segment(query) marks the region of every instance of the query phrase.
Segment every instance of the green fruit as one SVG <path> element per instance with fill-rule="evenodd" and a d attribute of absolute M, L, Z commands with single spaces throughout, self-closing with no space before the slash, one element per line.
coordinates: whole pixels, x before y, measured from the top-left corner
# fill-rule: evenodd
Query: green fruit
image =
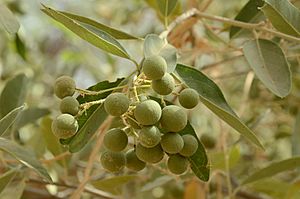
<path fill-rule="evenodd" d="M 215 147 L 216 143 L 216 142 L 215 138 L 211 135 L 207 133 L 204 133 L 200 138 L 200 140 L 206 148 L 207 148 L 211 149 Z"/>
<path fill-rule="evenodd" d="M 181 136 L 177 133 L 167 133 L 163 135 L 161 141 L 161 146 L 163 150 L 167 153 L 171 154 L 175 154 L 179 152 L 183 149 L 184 143 L 184 142 Z"/>
<path fill-rule="evenodd" d="M 116 116 L 120 116 L 126 112 L 128 110 L 130 102 L 127 96 L 123 93 L 111 93 L 106 99 L 104 103 L 104 107 L 106 111 L 109 115 Z"/>
<path fill-rule="evenodd" d="M 144 127 L 140 130 L 139 137 L 138 139 L 141 145 L 145 147 L 150 148 L 155 146 L 160 143 L 161 138 L 161 134 L 159 130 L 156 126 L 147 126 L 149 127 Z"/>
<path fill-rule="evenodd" d="M 183 156 L 188 157 L 192 156 L 197 150 L 198 148 L 198 142 L 196 138 L 194 136 L 190 135 L 183 135 L 182 138 L 184 142 L 184 145 L 182 149 L 179 153 Z"/>
<path fill-rule="evenodd" d="M 54 92 L 58 98 L 59 97 L 61 99 L 67 96 L 72 96 L 74 94 L 76 86 L 75 82 L 71 77 L 67 76 L 60 76 L 60 77 L 56 79 L 54 86 Z"/>
<path fill-rule="evenodd" d="M 151 84 L 152 89 L 157 93 L 161 95 L 167 95 L 171 93 L 174 90 L 175 86 L 175 82 L 173 77 L 168 73 L 166 73 L 162 78 L 157 80 L 153 80 Z"/>
<path fill-rule="evenodd" d="M 160 162 L 163 158 L 164 157 L 164 153 L 160 145 L 161 144 L 156 145 L 155 147 L 149 148 L 144 147 L 140 144 L 137 144 L 136 149 L 136 154 L 138 158 L 139 159 L 144 162 L 151 163 L 156 163 Z"/>
<path fill-rule="evenodd" d="M 126 133 L 122 129 L 114 128 L 112 129 L 111 129 L 105 134 L 103 142 L 105 147 L 110 150 L 116 152 L 121 151 L 126 148 L 126 147 L 128 143 L 128 137 Z"/>
<path fill-rule="evenodd" d="M 173 155 L 169 156 L 167 163 L 167 168 L 168 166 L 169 171 L 175 174 L 179 175 L 183 173 L 187 170 L 189 163 L 189 161 L 184 157 L 178 154 Z"/>
<path fill-rule="evenodd" d="M 60 104 L 60 110 L 62 113 L 66 113 L 70 114 L 74 116 L 75 114 L 76 116 L 79 111 L 79 102 L 76 100 L 77 99 L 71 96 L 66 96 L 68 97 L 63 98 Z"/>
<path fill-rule="evenodd" d="M 195 107 L 198 104 L 199 100 L 199 96 L 196 90 L 189 88 L 187 88 L 180 92 L 179 98 L 179 102 L 184 108 L 191 109 Z"/>
<path fill-rule="evenodd" d="M 146 164 L 146 163 L 140 160 L 136 155 L 136 153 L 134 149 L 129 149 L 131 150 L 127 151 L 126 156 L 126 167 L 130 169 L 135 171 L 139 171 L 145 168 Z"/>
<path fill-rule="evenodd" d="M 134 111 L 134 115 L 136 119 L 140 124 L 145 125 L 153 125 L 158 122 L 161 116 L 161 108 L 159 104 L 156 101 L 152 100 L 147 100 L 142 102 L 137 105 L 135 110 Z"/>
<path fill-rule="evenodd" d="M 65 139 L 71 137 L 76 134 L 76 133 L 78 129 L 78 123 L 77 121 L 72 115 L 68 114 L 61 114 L 53 120 L 53 121 L 51 126 L 53 134 L 59 138 L 61 138 Z"/>
<path fill-rule="evenodd" d="M 125 154 L 122 152 L 104 151 L 106 152 L 103 152 L 100 158 L 101 164 L 103 168 L 111 172 L 117 172 L 121 171 L 124 167 L 126 163 L 126 161 Z"/>
<path fill-rule="evenodd" d="M 185 112 L 181 107 L 174 105 L 170 105 L 165 107 L 164 107 L 162 111 L 162 115 L 160 120 L 162 128 L 169 132 L 177 132 L 185 128 L 185 127 L 187 123 L 187 116 Z"/>
<path fill-rule="evenodd" d="M 162 57 L 158 55 L 154 55 L 144 59 L 142 66 L 142 69 L 147 78 L 154 80 L 162 78 L 166 72 L 167 68 L 167 64 L 163 57 Z"/>

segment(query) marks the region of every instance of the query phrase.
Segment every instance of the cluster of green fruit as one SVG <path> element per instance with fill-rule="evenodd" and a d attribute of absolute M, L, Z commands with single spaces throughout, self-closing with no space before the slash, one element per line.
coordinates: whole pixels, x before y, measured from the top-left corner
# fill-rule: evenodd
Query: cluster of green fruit
<path fill-rule="evenodd" d="M 134 129 L 136 139 L 134 143 L 134 148 L 124 153 L 129 141 L 128 135 L 124 129 L 114 128 L 108 131 L 104 137 L 104 145 L 106 149 L 102 154 L 100 159 L 103 167 L 110 172 L 120 172 L 125 166 L 130 169 L 136 171 L 142 170 L 148 163 L 152 164 L 160 162 L 166 153 L 168 155 L 167 166 L 170 172 L 178 175 L 184 173 L 188 168 L 189 164 L 188 157 L 192 156 L 197 151 L 198 145 L 197 139 L 191 135 L 180 135 L 179 132 L 185 128 L 187 124 L 187 116 L 185 110 L 179 106 L 175 105 L 168 105 L 162 108 L 158 102 L 147 98 L 137 102 L 131 102 L 127 95 L 120 92 L 116 92 L 109 95 L 104 102 L 104 108 L 108 114 L 117 117 L 122 117 L 127 126 Z M 142 71 L 145 75 L 147 79 L 151 80 L 151 87 L 157 94 L 166 95 L 171 94 L 175 87 L 175 82 L 171 74 L 167 73 L 167 65 L 165 60 L 160 56 L 153 56 L 145 59 L 142 65 Z M 179 93 L 179 102 L 182 107 L 190 109 L 196 106 L 200 100 L 198 94 L 194 89 L 186 88 Z"/>

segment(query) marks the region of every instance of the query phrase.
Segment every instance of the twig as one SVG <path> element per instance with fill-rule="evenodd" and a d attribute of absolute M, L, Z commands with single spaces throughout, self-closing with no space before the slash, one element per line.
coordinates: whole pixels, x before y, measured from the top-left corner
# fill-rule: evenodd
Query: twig
<path fill-rule="evenodd" d="M 201 70 L 204 70 L 212 68 L 225 63 L 232 61 L 239 58 L 243 57 L 243 55 L 236 55 L 238 56 L 234 56 L 220 61 L 213 63 L 205 65 L 201 67 Z"/>

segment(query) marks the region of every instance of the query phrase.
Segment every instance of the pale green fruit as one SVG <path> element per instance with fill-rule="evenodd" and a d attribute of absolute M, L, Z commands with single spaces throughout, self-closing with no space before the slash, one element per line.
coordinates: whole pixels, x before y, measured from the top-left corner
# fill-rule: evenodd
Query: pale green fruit
<path fill-rule="evenodd" d="M 160 121 L 162 128 L 166 130 L 168 132 L 178 132 L 183 129 L 184 129 L 187 123 L 187 116 L 185 112 L 181 107 L 174 105 L 171 105 L 164 107 L 162 111 L 162 115 Z"/>
<path fill-rule="evenodd" d="M 184 142 L 184 145 L 182 149 L 179 153 L 183 156 L 188 157 L 192 156 L 197 150 L 198 148 L 198 142 L 196 138 L 194 136 L 190 135 L 186 134 L 188 135 L 183 135 L 182 138 Z"/>
<path fill-rule="evenodd" d="M 111 172 L 118 172 L 122 170 L 125 166 L 126 162 L 125 154 L 122 152 L 104 151 L 106 152 L 103 152 L 100 158 L 100 161 L 103 168 Z"/>
<path fill-rule="evenodd" d="M 158 122 L 161 116 L 161 108 L 159 104 L 156 101 L 152 100 L 147 100 L 142 102 L 137 105 L 134 111 L 134 115 L 136 119 L 140 124 L 145 125 L 153 125 Z"/>
<path fill-rule="evenodd" d="M 128 137 L 126 133 L 122 129 L 114 128 L 106 132 L 103 142 L 105 147 L 110 150 L 116 152 L 121 151 L 126 148 L 126 147 L 128 143 Z"/>
<path fill-rule="evenodd" d="M 187 169 L 189 165 L 188 159 L 178 154 L 174 154 L 176 155 L 170 155 L 167 162 L 167 166 L 170 172 L 171 172 L 177 175 L 183 174 Z"/>
<path fill-rule="evenodd" d="M 171 94 L 175 87 L 175 82 L 173 77 L 168 73 L 166 73 L 161 79 L 153 80 L 151 84 L 152 89 L 157 93 L 161 95 L 166 95 Z"/>
<path fill-rule="evenodd" d="M 166 153 L 173 154 L 179 153 L 183 148 L 184 144 L 184 142 L 181 136 L 177 133 L 167 133 L 163 135 L 161 141 L 161 146 L 162 148 Z"/>
<path fill-rule="evenodd" d="M 136 155 L 136 153 L 134 149 L 129 149 L 131 150 L 127 151 L 126 156 L 126 166 L 127 168 L 135 171 L 139 171 L 145 168 L 146 164 L 146 163 L 140 160 Z"/>
<path fill-rule="evenodd" d="M 68 97 L 63 98 L 60 104 L 60 110 L 62 113 L 66 113 L 70 114 L 74 116 L 75 114 L 76 116 L 79 111 L 79 102 L 76 100 L 77 99 L 71 96 L 66 96 Z"/>
<path fill-rule="evenodd" d="M 140 144 L 144 146 L 145 147 L 150 148 L 155 146 L 160 143 L 161 138 L 161 134 L 159 130 L 156 126 L 146 126 L 141 129 L 139 133 L 139 137 L 138 139 Z"/>
<path fill-rule="evenodd" d="M 161 144 L 156 145 L 155 147 L 149 148 L 144 147 L 140 144 L 137 144 L 136 149 L 136 154 L 139 159 L 144 162 L 149 163 L 156 163 L 160 162 L 163 158 L 164 157 L 164 153 L 160 145 Z"/>
<path fill-rule="evenodd" d="M 75 82 L 71 77 L 67 76 L 64 75 L 59 77 L 55 80 L 54 89 L 54 93 L 55 93 L 57 97 L 61 98 L 61 99 L 67 96 L 72 96 L 74 94 L 76 86 Z"/>
<path fill-rule="evenodd" d="M 199 100 L 199 96 L 196 90 L 189 88 L 187 88 L 180 92 L 179 99 L 179 104 L 185 108 L 190 109 L 194 108 L 198 104 Z"/>
<path fill-rule="evenodd" d="M 61 114 L 53 120 L 53 121 L 51 126 L 53 134 L 59 138 L 61 138 L 65 139 L 71 137 L 76 134 L 76 133 L 78 129 L 78 123 L 77 121 L 72 115 L 68 114 Z"/>
<path fill-rule="evenodd" d="M 154 55 L 144 59 L 142 66 L 142 69 L 147 78 L 154 80 L 162 78 L 166 72 L 167 68 L 167 64 L 163 57 L 162 57 L 158 55 Z"/>
<path fill-rule="evenodd" d="M 104 107 L 106 111 L 109 115 L 116 116 L 120 116 L 125 113 L 128 109 L 130 104 L 130 102 L 127 96 L 123 93 L 120 93 L 116 92 L 118 93 L 113 93 L 108 96 L 105 100 L 104 103 Z"/>

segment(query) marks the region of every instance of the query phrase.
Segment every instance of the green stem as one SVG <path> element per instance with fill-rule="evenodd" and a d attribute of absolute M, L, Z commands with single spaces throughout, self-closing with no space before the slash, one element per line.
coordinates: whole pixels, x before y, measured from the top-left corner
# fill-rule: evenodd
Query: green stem
<path fill-rule="evenodd" d="M 97 95 L 110 91 L 119 90 L 117 89 L 125 88 L 128 86 L 126 85 L 122 85 L 124 86 L 119 86 L 107 89 L 106 89 L 99 91 L 92 91 L 78 88 L 75 89 L 80 93 L 86 95 Z"/>

